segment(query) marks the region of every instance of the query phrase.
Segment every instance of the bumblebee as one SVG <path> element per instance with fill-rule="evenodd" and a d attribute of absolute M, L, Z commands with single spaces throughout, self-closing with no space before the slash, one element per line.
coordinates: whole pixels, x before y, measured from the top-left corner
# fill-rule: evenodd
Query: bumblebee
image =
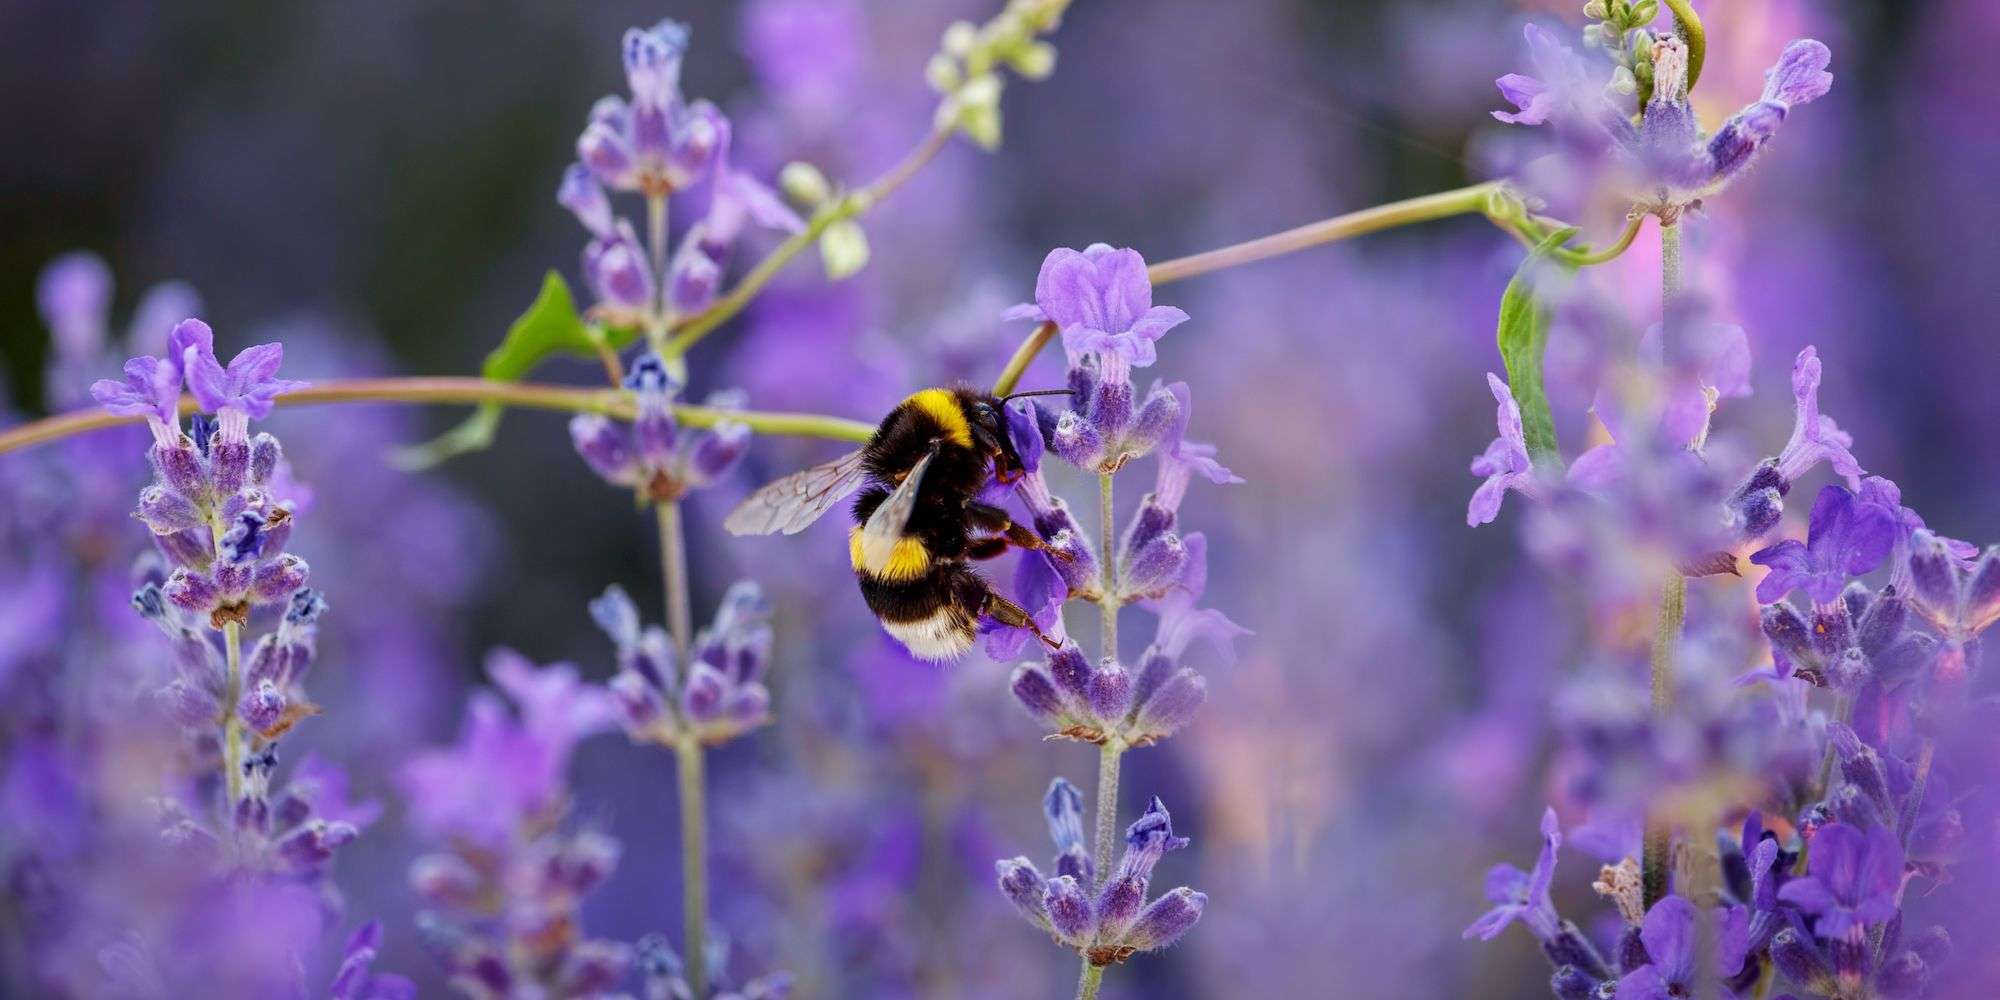
<path fill-rule="evenodd" d="M 920 659 L 948 661 L 972 647 L 982 614 L 1010 627 L 1027 628 L 1051 648 L 1056 645 L 1020 606 L 1000 595 L 967 562 L 996 557 L 1011 547 L 1048 552 L 1041 538 L 1002 509 L 977 499 L 991 478 L 1004 483 L 1019 479 L 1024 470 L 1004 426 L 1003 399 L 968 388 L 927 388 L 906 398 L 884 418 L 868 443 L 857 451 L 768 484 L 751 495 L 725 519 L 724 528 L 737 535 L 798 533 L 858 489 L 849 539 L 850 558 L 865 602 L 886 630 Z"/>

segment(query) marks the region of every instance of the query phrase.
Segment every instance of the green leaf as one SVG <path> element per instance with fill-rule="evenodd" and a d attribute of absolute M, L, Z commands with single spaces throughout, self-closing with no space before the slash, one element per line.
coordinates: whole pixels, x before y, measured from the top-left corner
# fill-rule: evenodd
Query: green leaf
<path fill-rule="evenodd" d="M 637 328 L 593 330 L 580 317 L 568 285 L 559 273 L 550 269 L 534 302 L 511 326 L 501 344 L 486 356 L 480 372 L 484 378 L 499 381 L 520 381 L 551 355 L 562 354 L 595 357 L 597 349 L 594 336 L 602 336 L 614 350 L 631 342 L 638 334 Z M 482 403 L 465 422 L 428 443 L 398 450 L 391 457 L 392 464 L 412 472 L 429 468 L 454 457 L 490 447 L 504 411 L 500 405 Z"/>
<path fill-rule="evenodd" d="M 1575 227 L 1555 231 L 1537 245 L 1509 282 L 1501 300 L 1496 340 L 1507 372 L 1507 381 L 1522 414 L 1524 436 L 1528 450 L 1535 463 L 1552 462 L 1561 463 L 1551 410 L 1544 387 L 1543 370 L 1549 323 L 1549 307 L 1536 299 L 1532 285 L 1538 274 L 1550 265 L 1551 253 L 1578 232 Z"/>

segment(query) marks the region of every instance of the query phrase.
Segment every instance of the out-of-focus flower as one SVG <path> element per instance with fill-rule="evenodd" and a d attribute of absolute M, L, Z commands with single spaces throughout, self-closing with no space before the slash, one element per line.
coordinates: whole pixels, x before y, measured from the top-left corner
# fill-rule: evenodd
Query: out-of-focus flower
<path fill-rule="evenodd" d="M 1498 435 L 1471 464 L 1471 473 L 1484 479 L 1468 503 L 1467 522 L 1470 527 L 1492 522 L 1498 515 L 1506 492 L 1512 489 L 1533 497 L 1541 495 L 1527 448 L 1521 412 L 1508 385 L 1492 373 L 1487 373 L 1487 383 L 1498 405 L 1496 417 Z"/>
<path fill-rule="evenodd" d="M 1153 869 L 1167 852 L 1187 846 L 1189 839 L 1173 835 L 1169 813 L 1155 797 L 1142 817 L 1127 829 L 1125 853 L 1100 886 L 1091 885 L 1089 862 L 1081 855 L 1080 798 L 1073 787 L 1058 777 L 1045 802 L 1058 852 L 1055 877 L 1045 879 L 1033 863 L 1023 856 L 995 863 L 1000 890 L 1027 920 L 1049 933 L 1059 944 L 1075 950 L 1097 966 L 1119 963 L 1136 953 L 1166 947 L 1187 933 L 1198 921 L 1206 904 L 1206 895 L 1183 886 L 1147 902 Z"/>
<path fill-rule="evenodd" d="M 379 921 L 371 920 L 356 930 L 347 942 L 334 979 L 328 991 L 328 1000 L 415 1000 L 418 994 L 415 983 L 405 977 L 391 973 L 376 973 L 371 969 L 382 943 L 382 929 Z"/>
<path fill-rule="evenodd" d="M 1634 126 L 1630 100 L 1619 95 L 1632 91 L 1629 71 L 1616 76 L 1605 66 L 1588 61 L 1548 31 L 1531 24 L 1525 29 L 1529 48 L 1541 78 L 1509 73 L 1495 81 L 1501 92 L 1519 111 L 1493 113 L 1501 122 L 1550 126 L 1568 143 L 1570 156 L 1601 162 L 1615 173 L 1612 183 L 1640 209 L 1660 215 L 1664 223 L 1673 224 L 1691 206 L 1720 192 L 1743 171 L 1773 136 L 1792 108 L 1821 97 L 1831 88 L 1830 53 L 1824 44 L 1808 39 L 1791 41 L 1769 73 L 1760 99 L 1740 110 L 1711 135 L 1704 135 L 1687 100 L 1688 54 L 1685 44 L 1673 34 L 1655 38 L 1649 51 L 1652 91 Z"/>
<path fill-rule="evenodd" d="M 709 983 L 709 996 L 716 1000 L 784 1000 L 792 995 L 792 976 L 782 971 L 767 974 L 737 985 L 727 973 L 732 946 L 726 937 L 718 936 L 710 939 L 705 952 Z M 684 975 L 684 961 L 663 935 L 653 934 L 641 939 L 637 944 L 636 968 L 643 987 L 645 1000 L 692 1000 L 694 994 Z"/>
<path fill-rule="evenodd" d="M 487 674 L 519 707 L 518 715 L 493 691 L 479 691 L 471 697 L 456 745 L 418 753 L 397 777 L 409 806 L 409 822 L 422 835 L 438 839 L 459 838 L 470 844 L 500 846 L 522 825 L 540 822 L 562 806 L 569 755 L 581 740 L 607 729 L 613 721 L 611 704 L 602 691 L 580 680 L 574 667 L 560 664 L 538 669 L 513 651 L 497 650 L 488 658 Z"/>
<path fill-rule="evenodd" d="M 685 738 L 715 746 L 770 722 L 770 694 L 761 679 L 771 654 L 770 610 L 756 582 L 739 581 L 726 592 L 712 624 L 695 638 L 687 665 L 677 664 L 665 631 L 657 626 L 641 628 L 638 610 L 624 590 L 614 584 L 590 604 L 591 615 L 617 646 L 618 673 L 609 684 L 609 695 L 618 710 L 619 720 L 632 740 L 679 748 Z"/>

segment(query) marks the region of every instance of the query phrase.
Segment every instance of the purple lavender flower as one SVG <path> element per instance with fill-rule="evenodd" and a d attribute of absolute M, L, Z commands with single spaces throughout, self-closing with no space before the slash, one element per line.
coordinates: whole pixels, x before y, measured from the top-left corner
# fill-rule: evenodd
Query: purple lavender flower
<path fill-rule="evenodd" d="M 684 978 L 683 960 L 663 935 L 651 934 L 640 940 L 637 946 L 636 970 L 644 987 L 646 1000 L 680 1000 L 693 997 L 692 989 Z M 710 996 L 717 1000 L 784 1000 L 792 994 L 792 977 L 786 972 L 773 972 L 736 986 L 727 973 L 731 949 L 730 943 L 725 937 L 710 939 L 706 952 L 706 967 L 709 972 Z"/>
<path fill-rule="evenodd" d="M 619 191 L 636 191 L 658 197 L 687 188 L 706 174 L 719 140 L 720 112 L 705 100 L 687 104 L 680 93 L 679 74 L 689 35 L 686 25 L 663 20 L 649 29 L 629 28 L 623 40 L 624 62 L 632 100 L 609 95 L 598 102 L 576 144 L 578 159 L 605 185 Z"/>
<path fill-rule="evenodd" d="M 402 769 L 397 779 L 409 804 L 409 823 L 422 834 L 436 839 L 461 838 L 471 844 L 500 845 L 516 831 L 561 804 L 564 776 L 571 751 L 584 739 L 608 728 L 613 721 L 611 703 L 600 690 L 581 681 L 573 667 L 560 664 L 538 669 L 512 651 L 497 650 L 488 658 L 487 675 L 521 707 L 517 716 L 497 693 L 482 690 L 471 697 L 456 745 L 417 753 Z"/>
<path fill-rule="evenodd" d="M 1807 876 L 1787 881 L 1779 890 L 1779 898 L 1795 905 L 1814 918 L 1813 929 L 1818 936 L 1838 941 L 1859 942 L 1869 927 L 1895 918 L 1904 874 L 1904 852 L 1894 833 L 1884 826 L 1862 831 L 1842 823 L 1832 823 L 1821 827 L 1811 836 Z"/>
<path fill-rule="evenodd" d="M 1499 433 L 1483 453 L 1472 461 L 1470 469 L 1473 475 L 1483 477 L 1484 481 L 1474 492 L 1467 508 L 1467 524 L 1474 527 L 1491 522 L 1497 518 L 1505 493 L 1513 489 L 1533 498 L 1541 494 L 1527 448 L 1520 410 L 1508 386 L 1494 374 L 1488 373 L 1485 378 L 1498 405 L 1496 419 Z"/>
<path fill-rule="evenodd" d="M 1617 984 L 1617 996 L 1624 1000 L 1666 1000 L 1697 995 L 1698 982 L 1697 961 L 1697 911 L 1694 903 L 1676 894 L 1663 897 L 1647 913 L 1639 935 L 1648 963 L 1626 973 Z M 1713 974 L 1726 980 L 1741 970 L 1748 950 L 1749 915 L 1745 907 L 1717 907 L 1713 912 L 1716 935 Z"/>
<path fill-rule="evenodd" d="M 1093 472 L 1108 473 L 1152 450 L 1178 421 L 1182 402 L 1169 387 L 1156 384 L 1144 400 L 1135 400 L 1131 369 L 1150 366 L 1156 358 L 1155 341 L 1189 317 L 1178 308 L 1154 305 L 1144 260 L 1133 250 L 1094 244 L 1081 251 L 1060 247 L 1047 254 L 1038 276 L 1035 303 L 1016 305 L 1003 313 L 1003 320 L 1026 319 L 1058 325 L 1070 366 L 1071 404 L 1047 433 L 1050 446 L 1067 461 Z"/>
<path fill-rule="evenodd" d="M 405 977 L 390 973 L 376 973 L 370 970 L 382 944 L 381 922 L 372 920 L 360 927 L 351 935 L 344 949 L 341 961 L 328 992 L 328 1000 L 416 1000 L 417 990 L 415 983 Z"/>
<path fill-rule="evenodd" d="M 180 360 L 190 391 L 204 412 L 222 414 L 221 421 L 225 435 L 230 422 L 229 411 L 239 412 L 247 419 L 261 419 L 269 415 L 275 396 L 305 387 L 304 381 L 276 378 L 276 372 L 283 359 L 283 344 L 272 343 L 248 347 L 231 360 L 226 369 L 218 362 L 213 351 L 212 336 L 205 325 L 191 319 L 185 326 L 197 326 L 198 330 L 190 331 L 190 343 Z"/>
<path fill-rule="evenodd" d="M 56 258 L 44 267 L 36 282 L 36 306 L 45 326 L 54 336 L 58 353 L 70 357 L 94 357 L 107 341 L 112 291 L 112 275 L 109 267 L 97 255 L 84 251 L 74 251 Z"/>
<path fill-rule="evenodd" d="M 668 268 L 666 283 L 667 304 L 678 314 L 691 314 L 707 307 L 716 296 L 733 247 L 753 223 L 761 228 L 794 234 L 803 230 L 805 222 L 773 191 L 754 176 L 729 164 L 731 133 L 728 123 L 721 120 L 707 214 L 688 229 Z"/>
<path fill-rule="evenodd" d="M 1025 856 L 996 862 L 1000 890 L 1025 918 L 1099 967 L 1124 961 L 1136 953 L 1167 947 L 1186 934 L 1199 920 L 1208 897 L 1185 886 L 1147 902 L 1153 870 L 1166 853 L 1189 845 L 1188 838 L 1174 836 L 1168 811 L 1156 796 L 1142 817 L 1127 829 L 1125 851 L 1092 898 L 1088 859 L 1081 855 L 1080 798 L 1070 784 L 1059 778 L 1052 786 L 1044 804 L 1059 851 L 1056 876 L 1047 880 Z"/>
<path fill-rule="evenodd" d="M 1740 110 L 1712 135 L 1704 136 L 1687 101 L 1688 55 L 1684 42 L 1672 34 L 1655 38 L 1650 54 L 1654 88 L 1634 127 L 1629 108 L 1612 99 L 1614 79 L 1606 67 L 1593 66 L 1546 30 L 1530 24 L 1525 31 L 1530 51 L 1541 77 L 1508 74 L 1495 81 L 1501 92 L 1519 111 L 1493 113 L 1501 122 L 1551 126 L 1586 160 L 1604 159 L 1621 174 L 1617 182 L 1631 200 L 1671 224 L 1692 204 L 1720 192 L 1742 172 L 1773 136 L 1791 109 L 1827 93 L 1833 77 L 1824 70 L 1831 56 L 1825 45 L 1809 39 L 1790 42 L 1769 74 L 1761 99 Z"/>
<path fill-rule="evenodd" d="M 655 625 L 642 630 L 637 609 L 623 589 L 613 585 L 590 605 L 592 616 L 617 646 L 618 672 L 607 689 L 629 738 L 673 748 L 690 738 L 706 745 L 718 745 L 770 722 L 770 694 L 761 679 L 771 653 L 770 609 L 756 583 L 741 580 L 726 592 L 713 623 L 698 635 L 690 651 L 691 663 L 683 667 L 675 663 L 665 632 Z"/>
<path fill-rule="evenodd" d="M 1830 484 L 1822 489 L 1810 514 L 1808 540 L 1787 539 L 1752 554 L 1751 561 L 1770 570 L 1755 590 L 1759 602 L 1775 603 L 1796 590 L 1803 590 L 1816 606 L 1831 604 L 1850 578 L 1861 576 L 1880 566 L 1895 546 L 1898 524 L 1892 515 L 1877 505 L 1857 502 L 1855 495 L 1841 486 Z"/>
<path fill-rule="evenodd" d="M 1136 673 L 1110 658 L 1093 665 L 1072 642 L 1049 654 L 1045 662 L 1017 667 L 1010 683 L 1017 702 L 1055 735 L 1092 743 L 1116 740 L 1128 747 L 1148 746 L 1173 734 L 1189 722 L 1206 698 L 1206 681 L 1180 660 L 1195 641 L 1208 641 L 1225 660 L 1231 656 L 1231 641 L 1249 633 L 1217 610 L 1196 607 L 1206 582 L 1206 538 L 1197 532 L 1186 539 L 1187 556 L 1179 580 L 1159 597 L 1145 602 L 1160 617 L 1155 637 L 1140 659 Z"/>
<path fill-rule="evenodd" d="M 642 502 L 655 503 L 676 500 L 690 491 L 710 485 L 733 469 L 747 450 L 750 432 L 747 425 L 724 418 L 705 431 L 683 432 L 673 412 L 679 387 L 657 355 L 650 352 L 640 355 L 626 376 L 626 386 L 634 392 L 638 413 L 628 429 L 599 414 L 579 414 L 570 423 L 571 439 L 578 453 L 599 477 L 615 485 L 631 487 Z M 742 407 L 741 394 L 726 392 L 712 395 L 706 405 L 725 410 Z"/>
<path fill-rule="evenodd" d="M 1541 941 L 1549 941 L 1558 932 L 1559 918 L 1548 894 L 1562 841 L 1560 826 L 1554 808 L 1546 808 L 1540 824 L 1542 847 L 1531 873 L 1507 864 L 1496 865 L 1488 871 L 1485 882 L 1485 893 L 1494 906 L 1465 929 L 1461 937 L 1490 940 L 1518 919 Z"/>

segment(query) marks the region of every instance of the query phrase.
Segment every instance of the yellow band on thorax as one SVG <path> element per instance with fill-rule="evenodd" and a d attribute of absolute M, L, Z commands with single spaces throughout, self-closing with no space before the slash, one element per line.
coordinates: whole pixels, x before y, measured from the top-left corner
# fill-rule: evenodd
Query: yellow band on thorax
<path fill-rule="evenodd" d="M 903 537 L 896 542 L 887 561 L 881 566 L 866 566 L 862 541 L 863 527 L 857 526 L 850 531 L 850 554 L 852 568 L 884 582 L 902 582 L 920 577 L 928 571 L 931 558 L 921 541 L 914 537 Z"/>
<path fill-rule="evenodd" d="M 949 440 L 960 447 L 971 448 L 973 443 L 970 427 L 957 398 L 950 390 L 939 388 L 921 390 L 906 399 L 904 404 L 914 408 L 933 418 L 943 427 Z"/>

